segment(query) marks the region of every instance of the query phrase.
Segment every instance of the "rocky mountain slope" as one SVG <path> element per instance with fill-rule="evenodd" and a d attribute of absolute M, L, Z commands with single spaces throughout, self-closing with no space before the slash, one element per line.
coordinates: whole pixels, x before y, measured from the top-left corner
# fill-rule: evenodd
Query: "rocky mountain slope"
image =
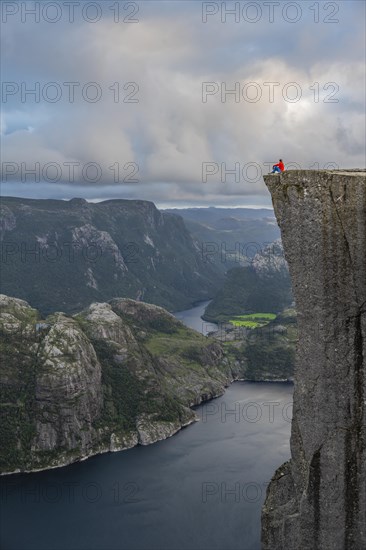
<path fill-rule="evenodd" d="M 197 301 L 211 298 L 221 283 L 219 271 L 213 264 L 203 261 L 201 247 L 191 236 L 180 217 L 172 214 L 159 212 L 152 202 L 133 200 L 110 200 L 98 203 L 89 203 L 83 199 L 61 200 L 43 200 L 3 197 L 1 201 L 0 220 L 0 235 L 2 279 L 2 292 L 25 300 L 45 314 L 58 310 L 73 313 L 95 301 L 107 301 L 116 296 L 123 296 L 156 304 L 171 310 L 185 309 Z"/>
<path fill-rule="evenodd" d="M 210 337 L 214 338 L 222 345 L 226 355 L 239 363 L 243 379 L 251 381 L 293 381 L 295 361 L 295 354 L 297 338 L 297 327 L 296 310 L 289 308 L 283 311 L 267 324 L 257 328 L 247 328 L 243 326 L 235 326 L 231 323 L 220 323 L 218 330 L 209 333 Z"/>
<path fill-rule="evenodd" d="M 293 380 L 295 360 L 295 351 L 298 335 L 297 335 L 296 312 L 292 309 L 286 309 L 267 325 L 258 329 L 249 330 L 241 348 L 241 354 L 245 359 L 244 378 L 249 380 L 258 381 L 272 381 Z"/>
<path fill-rule="evenodd" d="M 281 241 L 279 240 L 267 246 L 253 257 L 249 266 L 234 268 L 229 271 L 223 285 L 205 310 L 204 318 L 208 321 L 219 322 L 230 320 L 233 316 L 251 312 L 260 312 L 277 313 L 291 305 L 292 301 L 291 283 Z"/>
<path fill-rule="evenodd" d="M 266 176 L 265 181 L 271 193 L 289 267 L 297 309 L 299 338 L 295 374 L 294 406 L 291 439 L 291 460 L 278 469 L 269 485 L 262 515 L 262 541 L 264 550 L 314 550 L 318 549 L 347 550 L 361 550 L 366 548 L 366 171 L 339 170 L 335 171 L 289 171 L 280 175 Z"/>
<path fill-rule="evenodd" d="M 169 313 L 160 307 L 128 299 L 114 299 L 108 303 L 95 303 L 72 317 L 58 311 L 45 319 L 40 319 L 38 312 L 22 300 L 0 295 L 1 364 L 0 369 L 1 394 L 0 399 L 0 434 L 1 438 L 0 467 L 1 472 L 27 471 L 60 466 L 99 453 L 124 449 L 140 444 L 145 445 L 173 435 L 179 429 L 195 420 L 195 415 L 190 407 L 203 401 L 222 394 L 225 387 L 240 374 L 240 369 L 225 358 L 220 344 L 185 327 Z"/>
<path fill-rule="evenodd" d="M 279 230 L 272 209 L 221 208 L 220 208 L 205 208 L 170 209 L 166 212 L 177 213 L 184 218 L 185 224 L 192 235 L 197 241 L 202 251 L 202 258 L 214 265 L 220 272 L 225 273 L 232 268 L 250 265 L 255 254 L 265 248 L 267 244 L 272 242 L 279 238 Z"/>

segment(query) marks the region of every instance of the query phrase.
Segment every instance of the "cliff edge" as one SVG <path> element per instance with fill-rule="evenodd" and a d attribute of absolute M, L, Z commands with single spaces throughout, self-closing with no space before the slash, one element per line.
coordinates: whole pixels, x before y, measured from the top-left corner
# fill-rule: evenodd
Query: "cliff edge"
<path fill-rule="evenodd" d="M 332 171 L 289 171 L 282 174 L 265 176 L 264 180 L 271 193 L 275 212 L 281 231 L 285 254 L 289 267 L 298 314 L 299 337 L 295 373 L 294 406 L 291 439 L 291 460 L 280 467 L 271 480 L 262 512 L 262 546 L 264 550 L 321 550 L 360 550 L 366 548 L 366 322 L 366 170 L 336 170 Z"/>

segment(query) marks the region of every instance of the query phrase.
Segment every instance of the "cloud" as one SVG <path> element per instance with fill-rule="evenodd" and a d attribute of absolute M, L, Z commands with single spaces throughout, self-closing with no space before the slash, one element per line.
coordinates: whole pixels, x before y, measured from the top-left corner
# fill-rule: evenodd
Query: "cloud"
<path fill-rule="evenodd" d="M 201 3 L 173 2 L 140 3 L 139 22 L 134 24 L 115 23 L 110 12 L 94 25 L 77 16 L 73 25 L 63 20 L 53 25 L 46 22 L 24 24 L 14 17 L 9 19 L 4 36 L 3 79 L 19 88 L 13 95 L 10 83 L 2 117 L 3 163 L 14 163 L 2 175 L 3 191 L 9 194 L 21 192 L 25 186 L 16 184 L 22 180 L 32 196 L 82 196 L 95 199 L 121 196 L 153 200 L 158 203 L 184 204 L 269 204 L 269 196 L 261 177 L 280 156 L 305 168 L 332 162 L 343 167 L 365 166 L 365 106 L 364 49 L 365 31 L 363 21 L 365 4 L 356 2 L 339 3 L 340 13 L 319 12 L 320 23 L 314 23 L 315 14 L 302 3 L 302 19 L 292 25 L 278 12 L 273 23 L 268 23 L 262 3 L 262 19 L 254 24 L 228 18 L 224 25 L 219 14 L 202 24 Z M 25 172 L 39 163 L 41 181 L 34 182 Z M 202 101 L 203 82 L 215 92 Z M 203 181 L 202 174 L 208 162 L 213 173 Z M 325 23 L 325 17 L 339 17 L 340 23 Z M 39 97 L 25 93 L 33 87 Z M 60 91 L 59 101 L 52 101 Z"/>

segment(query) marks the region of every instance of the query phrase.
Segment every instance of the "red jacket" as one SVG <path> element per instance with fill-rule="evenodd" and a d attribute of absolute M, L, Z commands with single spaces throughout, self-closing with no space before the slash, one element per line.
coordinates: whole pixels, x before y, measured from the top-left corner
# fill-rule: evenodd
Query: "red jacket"
<path fill-rule="evenodd" d="M 282 172 L 283 171 L 285 170 L 285 166 L 283 162 L 279 162 L 279 163 L 274 165 L 274 166 L 278 166 Z"/>

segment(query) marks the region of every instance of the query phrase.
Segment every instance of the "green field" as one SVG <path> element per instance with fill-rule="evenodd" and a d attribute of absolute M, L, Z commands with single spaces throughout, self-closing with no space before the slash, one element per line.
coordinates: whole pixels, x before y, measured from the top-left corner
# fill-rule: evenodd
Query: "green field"
<path fill-rule="evenodd" d="M 276 318 L 276 314 L 270 313 L 254 313 L 252 314 L 248 314 L 244 315 L 236 316 L 232 319 L 229 322 L 235 326 L 242 326 L 248 328 L 255 328 L 262 327 L 266 325 L 271 321 L 272 321 Z"/>

